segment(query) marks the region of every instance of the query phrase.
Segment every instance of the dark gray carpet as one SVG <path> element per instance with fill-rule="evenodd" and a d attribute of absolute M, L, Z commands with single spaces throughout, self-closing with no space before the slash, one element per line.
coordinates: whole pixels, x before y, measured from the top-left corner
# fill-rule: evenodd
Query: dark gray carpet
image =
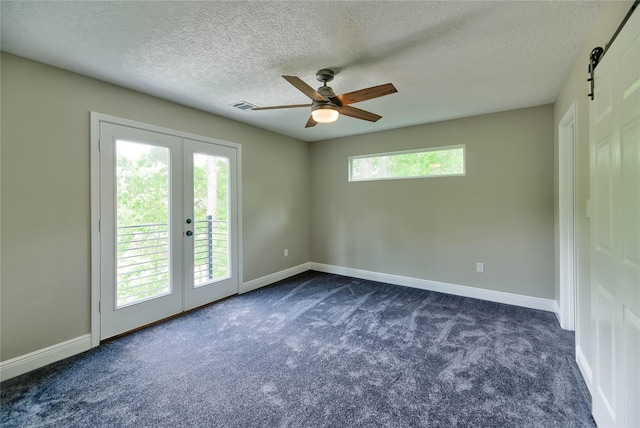
<path fill-rule="evenodd" d="M 573 333 L 560 330 L 554 314 L 334 275 L 308 272 L 254 292 L 231 298 L 173 320 L 112 341 L 93 350 L 2 383 L 0 425 L 7 427 L 452 427 L 593 427 L 588 394 L 574 361 Z"/>

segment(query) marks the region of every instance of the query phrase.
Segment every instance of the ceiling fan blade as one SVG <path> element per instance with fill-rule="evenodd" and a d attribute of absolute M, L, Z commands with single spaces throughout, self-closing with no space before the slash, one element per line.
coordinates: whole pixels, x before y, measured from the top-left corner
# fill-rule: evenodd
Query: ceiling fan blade
<path fill-rule="evenodd" d="M 348 116 L 359 119 L 375 122 L 381 118 L 382 116 L 363 110 L 350 106 L 343 105 L 339 110 L 339 113 Z"/>
<path fill-rule="evenodd" d="M 313 127 L 319 123 L 315 121 L 312 116 L 310 116 L 305 126 L 305 128 Z"/>
<path fill-rule="evenodd" d="M 339 95 L 336 97 L 343 105 L 355 103 L 379 97 L 391 94 L 397 92 L 397 90 L 391 82 L 386 84 L 380 85 L 359 90 Z"/>
<path fill-rule="evenodd" d="M 295 105 L 285 105 L 277 106 L 259 107 L 255 107 L 250 110 L 258 111 L 261 110 L 284 109 L 293 108 L 310 107 L 313 105 L 311 104 L 299 104 Z"/>
<path fill-rule="evenodd" d="M 330 101 L 298 77 L 294 76 L 289 76 L 283 75 L 282 77 L 310 98 L 315 101 L 321 101 L 325 102 Z"/>

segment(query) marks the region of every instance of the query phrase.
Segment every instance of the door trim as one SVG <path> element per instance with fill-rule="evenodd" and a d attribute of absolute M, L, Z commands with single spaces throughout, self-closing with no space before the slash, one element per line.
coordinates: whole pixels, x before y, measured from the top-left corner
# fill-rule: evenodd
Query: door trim
<path fill-rule="evenodd" d="M 237 180 L 236 222 L 237 226 L 237 262 L 238 292 L 243 283 L 243 278 L 242 195 L 242 146 L 239 144 L 144 123 L 91 111 L 90 116 L 90 181 L 91 195 L 90 199 L 91 209 L 91 302 L 90 306 L 91 320 L 91 347 L 97 347 L 100 343 L 100 273 L 101 269 L 100 238 L 100 150 L 100 123 L 108 123 L 172 135 L 185 139 L 196 140 L 234 148 L 237 154 L 236 162 Z"/>
<path fill-rule="evenodd" d="M 568 330 L 575 330 L 577 287 L 576 266 L 575 213 L 575 151 L 576 109 L 574 101 L 559 124 L 559 145 L 558 149 L 559 163 L 558 197 L 559 221 L 559 252 L 558 256 L 559 276 L 559 319 L 561 328 Z"/>

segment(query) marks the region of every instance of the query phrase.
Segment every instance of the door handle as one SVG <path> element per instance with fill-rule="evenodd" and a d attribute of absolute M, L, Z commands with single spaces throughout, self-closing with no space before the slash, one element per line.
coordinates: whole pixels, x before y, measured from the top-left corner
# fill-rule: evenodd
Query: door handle
<path fill-rule="evenodd" d="M 186 236 L 192 236 L 193 234 L 194 233 L 190 230 L 187 230 L 186 232 Z"/>
<path fill-rule="evenodd" d="M 191 218 L 187 218 L 186 221 L 187 224 L 191 224 L 192 223 L 192 219 Z"/>

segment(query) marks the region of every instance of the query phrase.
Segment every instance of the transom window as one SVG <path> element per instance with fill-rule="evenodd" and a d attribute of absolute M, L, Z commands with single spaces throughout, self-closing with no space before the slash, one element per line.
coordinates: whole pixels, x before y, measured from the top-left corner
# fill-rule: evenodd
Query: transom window
<path fill-rule="evenodd" d="M 450 146 L 367 155 L 349 157 L 349 181 L 362 181 L 431 177 L 452 176 L 465 176 L 465 145 Z"/>

